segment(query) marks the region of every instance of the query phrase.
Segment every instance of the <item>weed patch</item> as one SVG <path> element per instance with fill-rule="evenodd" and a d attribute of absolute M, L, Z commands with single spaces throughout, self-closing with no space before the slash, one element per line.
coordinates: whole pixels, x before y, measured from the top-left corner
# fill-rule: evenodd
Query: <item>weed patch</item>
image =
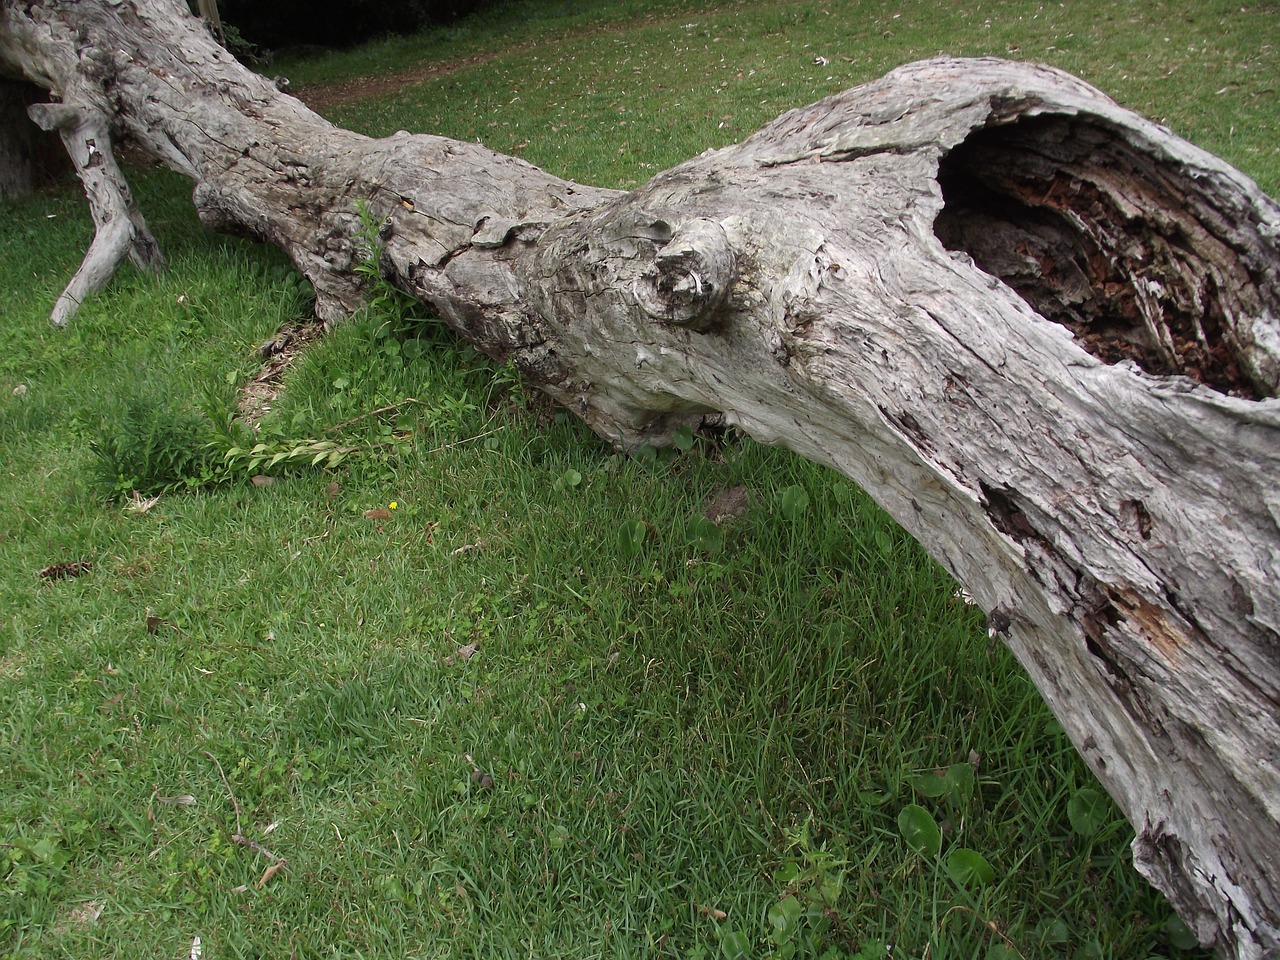
<path fill-rule="evenodd" d="M 88 447 L 93 456 L 95 480 L 108 499 L 122 498 L 132 493 L 147 495 L 172 493 L 225 480 L 229 475 L 213 449 L 214 427 L 203 412 L 187 403 L 145 391 L 127 393 L 109 405 L 88 443 Z"/>

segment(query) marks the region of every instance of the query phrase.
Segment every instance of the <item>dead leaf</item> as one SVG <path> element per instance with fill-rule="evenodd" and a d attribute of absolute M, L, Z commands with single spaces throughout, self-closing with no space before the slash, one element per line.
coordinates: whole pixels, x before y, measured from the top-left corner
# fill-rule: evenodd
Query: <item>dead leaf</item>
<path fill-rule="evenodd" d="M 130 500 L 125 506 L 125 510 L 130 513 L 137 514 L 142 514 L 148 511 L 158 504 L 160 500 L 160 496 L 144 497 L 136 491 L 132 491 L 130 495 Z"/>
<path fill-rule="evenodd" d="M 92 571 L 93 565 L 91 561 L 80 560 L 53 564 L 41 570 L 38 575 L 43 579 L 54 580 L 79 577 Z"/>
<path fill-rule="evenodd" d="M 147 615 L 145 620 L 146 630 L 147 634 L 155 634 L 160 626 L 165 622 L 162 619 L 153 615 Z"/>
<path fill-rule="evenodd" d="M 458 556 L 479 549 L 483 546 L 483 541 L 478 541 L 474 543 L 465 544 L 451 552 L 451 556 Z"/>
<path fill-rule="evenodd" d="M 489 789 L 494 786 L 494 782 L 491 776 L 479 768 L 472 758 L 469 754 L 464 754 L 464 757 L 472 769 L 472 780 L 479 786 L 484 789 Z"/>
<path fill-rule="evenodd" d="M 282 870 L 287 863 L 283 858 L 270 864 L 265 870 L 261 877 L 256 883 L 257 889 L 262 889 L 278 873 Z"/>
<path fill-rule="evenodd" d="M 750 501 L 750 495 L 746 486 L 738 485 L 720 491 L 706 501 L 704 505 L 704 516 L 716 523 L 726 519 L 739 519 L 746 514 Z"/>
<path fill-rule="evenodd" d="M 100 917 L 105 907 L 105 901 L 89 901 L 74 908 L 70 915 L 71 922 L 83 925 L 87 925 L 96 922 Z"/>
<path fill-rule="evenodd" d="M 326 486 L 326 497 L 331 498 L 337 495 L 340 490 L 340 484 L 336 481 L 331 481 Z"/>
<path fill-rule="evenodd" d="M 393 515 L 392 511 L 386 508 L 376 508 L 364 511 L 364 516 L 370 519 L 382 521 L 391 519 Z"/>
<path fill-rule="evenodd" d="M 156 796 L 156 802 L 166 805 L 189 806 L 194 806 L 197 802 L 194 796 L 190 795 L 180 795 L 178 796 Z"/>
<path fill-rule="evenodd" d="M 125 695 L 124 693 L 120 693 L 103 701 L 99 706 L 100 712 L 105 716 L 110 716 L 114 707 L 122 701 Z"/>
<path fill-rule="evenodd" d="M 271 486 L 274 482 L 274 478 L 264 475 L 256 475 L 251 478 L 251 483 L 256 487 L 264 488 Z"/>
<path fill-rule="evenodd" d="M 705 906 L 698 906 L 699 912 L 716 920 L 725 920 L 728 916 L 726 912 L 717 908 Z"/>
<path fill-rule="evenodd" d="M 457 648 L 455 655 L 459 658 L 465 661 L 469 661 L 478 652 L 478 642 L 471 643 Z"/>
<path fill-rule="evenodd" d="M 282 858 L 278 857 L 263 845 L 252 839 L 238 832 L 231 834 L 231 841 L 238 845 L 246 847 L 263 856 L 269 861 L 273 863 L 282 863 L 287 862 Z"/>

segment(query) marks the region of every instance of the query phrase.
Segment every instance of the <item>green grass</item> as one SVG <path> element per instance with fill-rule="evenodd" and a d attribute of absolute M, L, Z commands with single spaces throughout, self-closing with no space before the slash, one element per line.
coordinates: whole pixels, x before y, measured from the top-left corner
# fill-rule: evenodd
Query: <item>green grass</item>
<path fill-rule="evenodd" d="M 92 450 L 101 437 L 142 432 L 119 413 L 165 397 L 165 424 L 201 415 L 257 369 L 256 347 L 308 305 L 275 252 L 200 231 L 183 181 L 137 170 L 133 184 L 172 265 L 161 280 L 124 272 L 61 333 L 45 317 L 90 236 L 74 189 L 0 207 L 5 313 L 0 338 L 0 957 L 187 957 L 197 936 L 207 957 L 732 957 L 744 944 L 754 956 L 875 956 L 881 942 L 897 957 L 1102 957 L 1184 957 L 1167 907 L 1130 868 L 1127 829 L 1108 804 L 1092 825 L 1080 813 L 1096 786 L 1026 678 L 941 571 L 853 486 L 809 464 L 737 438 L 631 461 L 614 455 L 569 418 L 520 399 L 510 378 L 436 329 L 378 314 L 344 326 L 300 359 L 263 430 L 273 445 L 329 438 L 356 449 L 337 470 L 286 468 L 269 487 L 228 481 L 164 495 L 147 513 L 128 512 Z M 1277 187 L 1275 27 L 1262 7 L 1202 4 L 1191 21 L 1173 4 L 816 4 L 513 5 L 481 22 L 287 68 L 297 84 L 491 52 L 486 62 L 434 77 L 391 100 L 337 107 L 334 119 L 376 134 L 403 127 L 479 139 L 581 180 L 621 186 L 745 133 L 774 114 L 923 54 L 1004 52 L 1061 63 Z M 921 859 L 902 840 L 898 815 L 914 803 L 943 824 L 941 855 Z M 717 536 L 698 521 L 707 497 L 740 483 L 752 493 L 747 513 Z M 966 888 L 949 877 L 945 859 L 958 846 L 978 851 L 994 869 L 991 883 Z M 267 857 L 231 839 L 237 831 L 288 863 L 260 889 Z M 80 559 L 94 564 L 82 577 L 42 580 L 41 569 Z M 933 776 L 974 763 L 974 787 Z"/>
<path fill-rule="evenodd" d="M 546 169 L 598 185 L 632 186 L 704 149 L 738 141 L 778 113 L 876 77 L 907 61 L 939 55 L 1000 56 L 1055 64 L 1099 86 L 1119 102 L 1172 127 L 1176 132 L 1245 170 L 1274 196 L 1280 191 L 1280 119 L 1275 105 L 1280 64 L 1280 35 L 1271 5 L 1212 1 L 1190 8 L 1176 0 L 1063 3 L 1016 0 L 980 5 L 926 1 L 807 3 L 749 2 L 706 4 L 673 1 L 647 4 L 513 2 L 504 17 L 425 35 L 415 50 L 403 39 L 310 63 L 280 63 L 302 94 L 318 80 L 378 77 L 480 54 L 495 43 L 513 51 L 483 64 L 430 77 L 399 96 L 325 110 L 334 121 L 376 136 L 402 129 L 431 131 L 517 154 Z"/>

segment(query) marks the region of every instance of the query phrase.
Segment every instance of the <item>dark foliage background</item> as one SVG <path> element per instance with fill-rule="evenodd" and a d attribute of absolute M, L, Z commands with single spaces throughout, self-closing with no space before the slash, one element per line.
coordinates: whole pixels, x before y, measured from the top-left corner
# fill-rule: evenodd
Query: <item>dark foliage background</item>
<path fill-rule="evenodd" d="M 494 0 L 341 0 L 219 0 L 222 21 L 235 29 L 244 41 L 266 50 L 280 50 L 305 46 L 344 47 L 387 33 L 408 33 L 430 24 L 446 23 L 494 5 Z"/>

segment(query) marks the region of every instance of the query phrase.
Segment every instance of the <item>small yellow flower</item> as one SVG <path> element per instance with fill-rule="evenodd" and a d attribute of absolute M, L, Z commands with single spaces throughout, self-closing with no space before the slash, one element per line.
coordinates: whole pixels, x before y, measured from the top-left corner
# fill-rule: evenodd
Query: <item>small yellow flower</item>
<path fill-rule="evenodd" d="M 388 505 L 389 509 L 393 511 L 397 509 L 398 505 L 398 501 L 391 501 Z"/>

